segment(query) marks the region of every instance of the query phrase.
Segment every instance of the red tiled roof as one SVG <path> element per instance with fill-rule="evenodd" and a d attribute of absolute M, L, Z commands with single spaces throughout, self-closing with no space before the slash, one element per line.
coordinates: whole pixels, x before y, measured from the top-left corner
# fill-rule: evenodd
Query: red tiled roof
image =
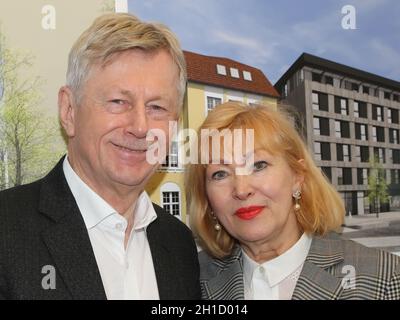
<path fill-rule="evenodd" d="M 279 97 L 279 94 L 271 84 L 262 71 L 258 69 L 227 58 L 207 56 L 188 51 L 184 51 L 187 67 L 188 81 L 198 82 L 199 83 L 237 90 L 251 93 L 275 97 Z M 221 75 L 217 73 L 217 64 L 223 65 L 226 67 L 227 75 Z M 230 72 L 231 67 L 235 68 L 239 70 L 239 78 L 235 78 L 231 77 Z M 243 77 L 243 71 L 247 71 L 251 73 L 252 81 L 245 80 Z"/>

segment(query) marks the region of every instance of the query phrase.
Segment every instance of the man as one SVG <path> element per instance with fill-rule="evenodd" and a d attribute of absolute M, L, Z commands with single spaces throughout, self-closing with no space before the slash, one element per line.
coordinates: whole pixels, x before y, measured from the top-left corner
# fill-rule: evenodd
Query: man
<path fill-rule="evenodd" d="M 0 297 L 11 299 L 200 299 L 199 274 L 196 249 L 190 230 L 182 223 L 151 202 L 143 188 L 157 167 L 146 160 L 146 152 L 155 146 L 145 139 L 150 129 L 163 130 L 168 138 L 168 122 L 177 119 L 182 107 L 186 78 L 184 57 L 177 40 L 170 30 L 161 25 L 145 23 L 128 14 L 107 14 L 96 19 L 74 44 L 69 56 L 67 84 L 59 90 L 59 111 L 60 121 L 68 139 L 68 153 L 45 178 L 30 184 L 0 192 Z"/>

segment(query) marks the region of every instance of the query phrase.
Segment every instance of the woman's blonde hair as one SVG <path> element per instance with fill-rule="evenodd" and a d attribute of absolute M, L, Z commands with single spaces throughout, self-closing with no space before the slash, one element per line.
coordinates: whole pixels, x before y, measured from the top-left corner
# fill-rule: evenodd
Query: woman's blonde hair
<path fill-rule="evenodd" d="M 140 49 L 148 51 L 155 51 L 159 49 L 164 49 L 169 52 L 179 71 L 179 82 L 177 85 L 179 107 L 183 104 L 187 76 L 185 59 L 178 40 L 171 30 L 163 24 L 143 22 L 133 15 L 125 13 L 109 13 L 96 18 L 91 26 L 86 30 L 82 34 L 75 42 L 69 54 L 67 74 L 67 84 L 76 95 L 79 102 L 80 90 L 90 72 L 91 67 L 96 64 L 105 65 L 113 54 L 131 49 Z"/>
<path fill-rule="evenodd" d="M 198 138 L 202 129 L 254 129 L 254 135 L 255 149 L 262 149 L 274 156 L 280 156 L 284 158 L 293 172 L 305 176 L 301 188 L 302 193 L 300 203 L 301 209 L 295 213 L 302 231 L 311 234 L 323 235 L 329 231 L 338 229 L 343 222 L 345 211 L 343 201 L 338 193 L 315 164 L 305 144 L 288 117 L 287 113 L 279 108 L 257 105 L 250 106 L 235 102 L 230 102 L 220 105 L 210 112 L 200 128 Z M 230 254 L 235 243 L 234 239 L 223 229 L 217 233 L 214 228 L 215 222 L 212 217 L 211 210 L 206 194 L 205 177 L 206 166 L 201 164 L 189 164 L 186 169 L 185 178 L 186 194 L 191 226 L 202 247 L 212 255 L 220 258 Z"/>

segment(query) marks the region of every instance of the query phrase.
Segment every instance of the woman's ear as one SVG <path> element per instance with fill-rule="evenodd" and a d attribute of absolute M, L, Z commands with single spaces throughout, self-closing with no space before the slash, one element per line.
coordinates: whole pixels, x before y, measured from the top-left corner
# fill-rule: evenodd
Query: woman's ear
<path fill-rule="evenodd" d="M 59 116 L 61 124 L 65 131 L 66 135 L 70 138 L 75 135 L 75 107 L 73 94 L 69 87 L 65 86 L 60 88 L 58 95 L 58 100 Z"/>
<path fill-rule="evenodd" d="M 301 190 L 301 187 L 304 181 L 304 176 L 303 172 L 306 170 L 302 170 L 302 172 L 299 172 L 295 174 L 295 181 L 294 190 Z M 305 167 L 305 163 L 304 159 L 301 159 L 297 161 L 304 169 Z"/>

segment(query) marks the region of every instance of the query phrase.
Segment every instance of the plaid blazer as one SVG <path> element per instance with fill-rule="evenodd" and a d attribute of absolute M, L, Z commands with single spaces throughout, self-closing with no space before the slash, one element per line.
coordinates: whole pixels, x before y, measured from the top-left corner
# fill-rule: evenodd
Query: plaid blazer
<path fill-rule="evenodd" d="M 314 236 L 312 243 L 293 293 L 292 300 L 365 299 L 400 299 L 400 258 L 383 250 L 368 248 L 350 240 L 345 240 L 335 233 L 330 233 L 323 237 Z M 201 271 L 200 278 L 203 299 L 220 300 L 218 299 L 231 300 L 244 299 L 243 265 L 241 248 L 237 245 L 230 256 L 224 259 L 216 259 L 209 256 L 203 251 L 199 253 L 199 258 Z"/>

